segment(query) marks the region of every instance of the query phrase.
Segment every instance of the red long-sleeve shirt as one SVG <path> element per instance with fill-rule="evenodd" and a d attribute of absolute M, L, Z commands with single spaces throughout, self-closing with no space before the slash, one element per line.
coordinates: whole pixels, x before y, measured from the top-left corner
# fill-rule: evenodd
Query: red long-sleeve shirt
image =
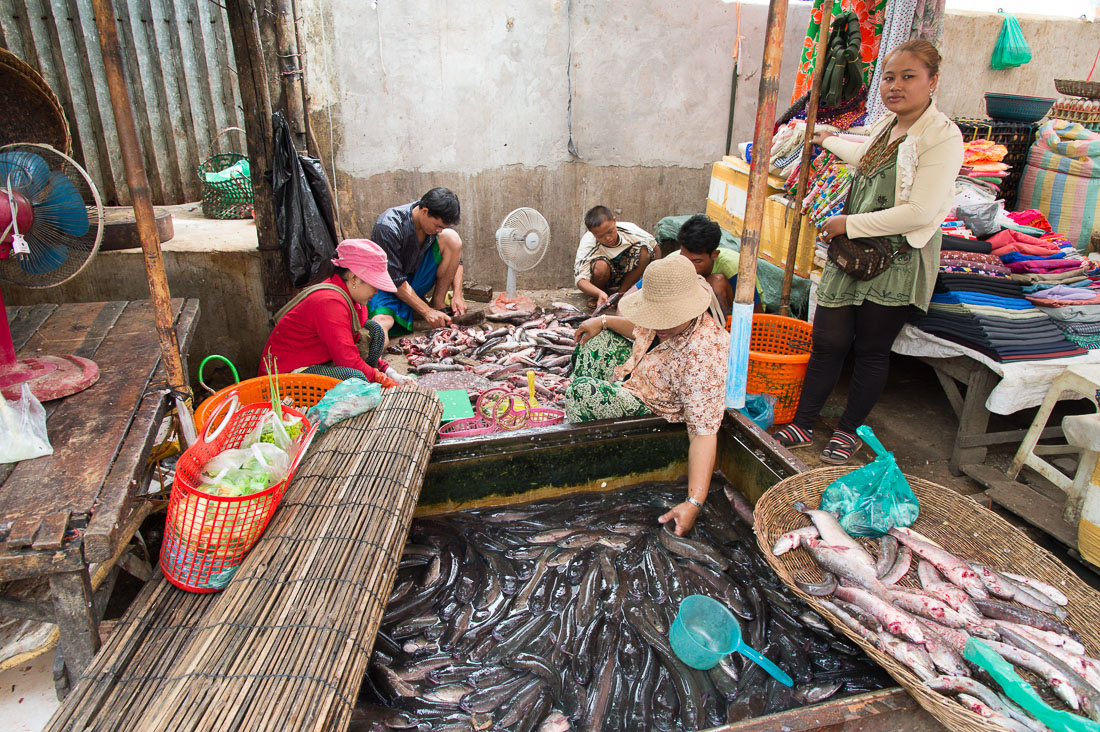
<path fill-rule="evenodd" d="M 386 364 L 379 359 L 380 370 L 372 368 L 361 358 L 357 345 L 359 334 L 352 335 L 350 313 L 346 302 L 340 294 L 331 290 L 320 290 L 310 294 L 276 324 L 263 349 L 259 374 L 266 375 L 265 361 L 269 355 L 276 359 L 276 367 L 280 373 L 288 373 L 305 367 L 325 364 L 331 361 L 334 365 L 362 371 L 370 381 L 381 381 Z M 353 302 L 359 319 L 359 326 L 365 324 L 368 317 L 367 307 Z M 346 284 L 339 275 L 334 275 L 325 281 L 347 291 Z"/>

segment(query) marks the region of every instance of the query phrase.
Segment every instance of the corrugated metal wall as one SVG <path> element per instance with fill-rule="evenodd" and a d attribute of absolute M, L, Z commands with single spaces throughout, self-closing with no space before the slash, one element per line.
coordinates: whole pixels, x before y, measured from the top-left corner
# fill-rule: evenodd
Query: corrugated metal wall
<path fill-rule="evenodd" d="M 196 167 L 210 154 L 216 132 L 230 126 L 244 126 L 225 11 L 213 0 L 114 0 L 127 76 L 154 204 L 171 204 L 200 199 Z M 130 204 L 90 0 L 0 0 L 0 44 L 35 68 L 56 93 L 67 116 L 73 140 L 74 157 L 84 164 L 108 204 Z M 226 132 L 215 152 L 244 151 L 243 133 Z"/>

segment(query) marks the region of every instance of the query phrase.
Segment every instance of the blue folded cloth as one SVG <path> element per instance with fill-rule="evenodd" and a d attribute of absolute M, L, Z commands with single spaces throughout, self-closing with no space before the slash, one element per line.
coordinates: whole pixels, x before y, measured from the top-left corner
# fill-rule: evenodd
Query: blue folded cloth
<path fill-rule="evenodd" d="M 1029 255 L 1016 252 L 1010 252 L 1000 256 L 1001 260 L 1006 263 L 1010 263 L 1022 261 L 1044 260 L 1053 259 L 1063 259 L 1067 256 L 1065 252 L 1060 251 L 1046 255 Z"/>
<path fill-rule="evenodd" d="M 982 305 L 1017 310 L 1026 310 L 1034 307 L 1030 302 L 1022 298 L 1013 298 L 974 292 L 954 291 L 943 293 L 934 293 L 931 299 L 932 302 L 951 304 L 963 304 Z"/>

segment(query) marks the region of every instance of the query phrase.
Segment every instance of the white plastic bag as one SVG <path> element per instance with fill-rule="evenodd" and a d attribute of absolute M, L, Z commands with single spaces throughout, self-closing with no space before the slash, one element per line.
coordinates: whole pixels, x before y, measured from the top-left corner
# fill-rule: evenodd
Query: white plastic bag
<path fill-rule="evenodd" d="M 20 399 L 13 402 L 6 401 L 0 394 L 0 463 L 11 463 L 53 454 L 53 449 L 49 442 L 46 429 L 46 417 L 44 408 L 24 382 Z"/>

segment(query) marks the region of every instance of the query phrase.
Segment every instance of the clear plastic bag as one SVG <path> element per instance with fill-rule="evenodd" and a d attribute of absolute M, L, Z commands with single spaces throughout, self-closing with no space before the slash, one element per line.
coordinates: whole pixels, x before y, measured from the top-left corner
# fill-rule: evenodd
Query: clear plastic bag
<path fill-rule="evenodd" d="M 322 433 L 339 422 L 358 415 L 375 408 L 380 404 L 382 397 L 382 388 L 380 384 L 352 377 L 341 382 L 328 391 L 322 399 L 308 410 L 307 417 L 311 423 L 317 423 L 318 432 Z"/>
<path fill-rule="evenodd" d="M 265 490 L 286 477 L 292 458 L 285 449 L 269 442 L 256 442 L 247 448 L 225 450 L 212 458 L 203 466 L 199 490 L 213 495 L 227 497 L 246 496 Z"/>
<path fill-rule="evenodd" d="M 302 429 L 301 419 L 284 414 L 282 418 L 274 412 L 270 412 L 260 420 L 252 431 L 241 443 L 241 447 L 248 447 L 257 443 L 268 443 L 276 445 L 284 450 L 289 450 L 294 441 L 301 435 Z"/>
<path fill-rule="evenodd" d="M 762 430 L 766 430 L 774 424 L 775 414 L 774 408 L 778 398 L 768 394 L 747 394 L 745 405 L 739 411 L 751 420 Z"/>
<path fill-rule="evenodd" d="M 1032 58 L 1032 54 L 1016 18 L 1002 12 L 1004 18 L 1001 31 L 996 42 L 991 61 L 992 69 L 1006 69 L 1021 66 L 1029 62 Z"/>
<path fill-rule="evenodd" d="M 868 426 L 860 426 L 856 434 L 877 453 L 874 461 L 839 478 L 826 488 L 822 497 L 820 509 L 838 514 L 840 524 L 850 535 L 877 537 L 894 527 L 907 527 L 915 521 L 919 512 L 918 502 L 904 475 L 898 467 L 892 453 L 886 451 Z"/>
<path fill-rule="evenodd" d="M 980 238 L 995 234 L 1003 228 L 997 219 L 1003 211 L 1003 200 L 981 202 L 973 202 L 957 205 L 955 212 L 956 218 L 964 223 L 972 232 L 976 236 Z"/>
<path fill-rule="evenodd" d="M 47 435 L 45 410 L 26 384 L 22 384 L 21 398 L 13 402 L 7 401 L 0 394 L 0 463 L 12 463 L 52 454 L 53 450 Z"/>

